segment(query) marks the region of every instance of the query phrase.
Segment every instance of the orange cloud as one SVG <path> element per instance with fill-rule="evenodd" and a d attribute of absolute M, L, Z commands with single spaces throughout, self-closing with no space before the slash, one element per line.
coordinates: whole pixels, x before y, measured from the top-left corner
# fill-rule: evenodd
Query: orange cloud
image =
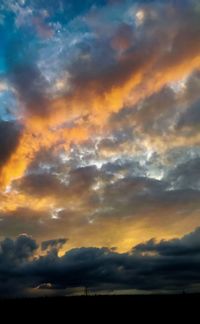
<path fill-rule="evenodd" d="M 4 188 L 10 184 L 13 180 L 22 177 L 26 170 L 28 166 L 32 161 L 37 152 L 41 149 L 57 149 L 60 147 L 67 149 L 71 141 L 76 142 L 80 142 L 86 140 L 88 137 L 88 132 L 86 128 L 80 127 L 76 127 L 69 129 L 51 129 L 46 122 L 44 122 L 40 119 L 33 119 L 31 120 L 26 120 L 26 123 L 24 131 L 19 141 L 18 146 L 11 156 L 7 163 L 3 166 L 1 170 L 0 185 Z"/>
<path fill-rule="evenodd" d="M 77 94 L 67 103 L 64 98 L 52 102 L 52 110 L 49 119 L 43 119 L 35 118 L 25 120 L 25 128 L 20 140 L 17 148 L 7 163 L 1 170 L 1 187 L 8 185 L 12 180 L 22 176 L 30 163 L 34 158 L 35 154 L 42 148 L 49 149 L 56 145 L 67 149 L 71 141 L 79 143 L 87 139 L 89 135 L 89 131 L 88 126 L 84 127 L 84 121 L 80 122 L 83 124 L 70 129 L 59 128 L 59 124 L 66 113 L 66 109 L 68 106 L 72 117 L 79 113 L 83 115 L 89 114 L 88 120 L 92 127 L 104 125 L 112 112 L 118 112 L 125 104 L 134 105 L 140 100 L 158 91 L 167 84 L 172 81 L 177 80 L 190 73 L 195 69 L 200 67 L 200 55 L 190 60 L 187 58 L 181 62 L 162 71 L 158 71 L 146 80 L 145 77 L 145 72 L 151 65 L 149 61 L 145 66 L 144 71 L 139 71 L 128 80 L 125 84 L 120 87 L 115 87 L 103 95 L 96 94 L 92 96 L 92 92 L 87 101 L 85 94 L 81 101 L 81 94 Z M 56 113 L 56 108 L 62 112 L 60 115 Z M 143 84 L 143 90 L 139 87 Z"/>
<path fill-rule="evenodd" d="M 116 37 L 111 40 L 112 45 L 122 47 L 124 51 L 111 66 L 104 70 L 95 73 L 95 66 L 91 65 L 92 73 L 77 72 L 76 77 L 72 78 L 72 89 L 70 94 L 48 102 L 48 108 L 49 116 L 38 117 L 27 115 L 24 120 L 25 127 L 18 146 L 11 156 L 6 165 L 4 165 L 1 171 L 0 183 L 2 188 L 9 185 L 12 180 L 22 176 L 38 151 L 42 148 L 46 149 L 63 148 L 67 150 L 71 141 L 80 143 L 88 138 L 94 130 L 101 132 L 110 116 L 114 112 L 119 112 L 125 105 L 133 106 L 143 99 L 157 92 L 169 83 L 178 80 L 200 68 L 200 46 L 198 32 L 197 14 L 193 12 L 190 18 L 185 23 L 185 14 L 176 12 L 168 13 L 168 25 L 161 26 L 160 22 L 154 24 L 151 30 L 144 30 L 149 36 L 149 40 L 141 40 L 138 47 L 132 43 L 132 35 L 128 29 L 129 36 L 127 35 L 126 28 L 122 30 L 117 30 Z M 71 128 L 66 128 L 62 127 L 63 122 L 70 122 L 77 118 L 80 120 Z M 173 22 L 176 17 L 179 21 L 179 27 Z"/>

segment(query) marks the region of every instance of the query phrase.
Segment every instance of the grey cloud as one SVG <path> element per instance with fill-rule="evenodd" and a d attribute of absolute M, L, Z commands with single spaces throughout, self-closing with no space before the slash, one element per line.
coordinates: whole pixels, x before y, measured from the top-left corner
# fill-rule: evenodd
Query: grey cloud
<path fill-rule="evenodd" d="M 200 246 L 200 239 L 199 241 L 200 233 L 200 228 L 197 228 L 195 231 L 182 237 L 181 239 L 174 239 L 169 241 L 165 240 L 158 242 L 154 239 L 150 240 L 147 242 L 143 244 L 139 244 L 133 249 L 133 253 L 139 253 L 139 254 L 147 252 L 154 252 L 160 255 L 161 256 L 190 256 L 197 255 L 199 254 Z"/>
<path fill-rule="evenodd" d="M 42 117 L 46 116 L 48 113 L 48 108 L 49 100 L 47 94 L 47 92 L 49 85 L 38 66 L 38 55 L 37 46 L 33 47 L 30 41 L 31 39 L 31 35 L 29 32 L 25 32 L 22 38 L 20 33 L 16 33 L 15 35 L 7 45 L 6 52 L 6 61 L 8 70 L 7 77 L 9 82 L 15 90 L 17 98 L 20 102 L 19 106 L 24 108 L 26 112 L 32 115 L 38 115 Z"/>
<path fill-rule="evenodd" d="M 76 168 L 66 169 L 64 176 L 56 174 L 57 170 L 55 168 L 55 174 L 49 173 L 37 173 L 29 174 L 23 178 L 14 183 L 12 187 L 38 197 L 52 196 L 55 197 L 57 206 L 62 207 L 66 210 L 72 198 L 78 205 L 74 209 L 77 219 L 78 225 L 81 218 L 83 223 L 87 222 L 87 216 L 85 211 L 81 216 L 80 206 L 85 206 L 88 214 L 95 216 L 95 219 L 101 219 L 109 217 L 117 219 L 129 216 L 135 218 L 140 219 L 145 212 L 146 217 L 154 212 L 156 218 L 159 210 L 173 210 L 173 216 L 175 211 L 180 212 L 184 210 L 194 211 L 198 209 L 200 196 L 198 174 L 198 159 L 194 160 L 190 160 L 172 168 L 172 165 L 165 170 L 165 166 L 161 166 L 165 172 L 164 178 L 160 180 L 148 177 L 148 168 L 153 168 L 156 155 L 151 161 L 142 165 L 140 160 L 125 159 L 121 158 L 111 162 L 105 163 L 99 170 L 94 166 Z M 59 218 L 56 225 L 73 223 L 66 215 L 65 211 L 59 212 Z M 170 218 L 170 216 L 165 215 L 166 220 Z M 5 218 L 2 223 L 5 227 Z M 51 227 L 49 219 L 47 224 Z"/>
<path fill-rule="evenodd" d="M 134 177 L 146 177 L 146 170 L 145 166 L 141 166 L 140 162 L 136 160 L 133 160 L 129 158 L 127 158 L 123 157 L 125 158 L 120 158 L 115 160 L 114 162 L 110 162 L 106 163 L 102 166 L 101 171 L 103 173 L 111 175 L 114 177 L 120 176 L 124 178 L 136 176 Z"/>
<path fill-rule="evenodd" d="M 47 90 L 48 86 L 47 82 L 37 67 L 33 63 L 27 65 L 25 64 L 14 67 L 11 74 L 10 79 L 11 82 L 17 91 L 20 101 L 24 104 L 26 109 L 31 114 L 45 117 L 48 113 L 48 109 L 49 101 L 47 98 L 47 94 L 45 94 L 46 90 Z"/>
<path fill-rule="evenodd" d="M 6 288 L 5 281 L 7 284 L 7 290 L 10 294 L 10 283 L 18 287 L 17 294 L 24 293 L 27 288 L 36 287 L 45 287 L 48 282 L 48 288 L 58 287 L 63 289 L 74 287 L 87 286 L 94 289 L 127 289 L 169 291 L 173 290 L 194 289 L 198 285 L 200 278 L 199 274 L 200 266 L 200 229 L 198 228 L 193 232 L 186 235 L 181 238 L 157 242 L 153 239 L 145 243 L 138 245 L 129 253 L 123 253 L 121 254 L 106 248 L 79 248 L 68 251 L 63 257 L 58 257 L 53 248 L 50 248 L 46 255 L 31 259 L 37 248 L 35 241 L 30 238 L 24 236 L 20 237 L 15 241 L 7 239 L 1 242 L 0 257 L 1 261 L 0 272 L 1 281 L 0 290 L 1 295 L 6 295 Z"/>
<path fill-rule="evenodd" d="M 49 196 L 47 195 L 61 197 L 72 195 L 75 193 L 85 194 L 86 190 L 90 190 L 90 188 L 93 184 L 98 174 L 97 170 L 95 166 L 85 166 L 87 167 L 82 167 L 75 169 L 69 170 L 67 176 L 67 180 L 65 179 L 66 175 L 63 176 L 62 179 L 56 173 L 45 172 L 44 170 L 40 170 L 39 173 L 30 173 L 25 176 L 21 179 L 14 182 L 14 187 L 26 192 L 35 196 Z"/>
<path fill-rule="evenodd" d="M 7 162 L 7 161 L 11 155 L 17 147 L 20 139 L 21 131 L 20 126 L 16 124 L 13 122 L 8 122 L 0 121 L 0 166 Z"/>
<path fill-rule="evenodd" d="M 27 259 L 34 254 L 34 250 L 35 252 L 38 246 L 35 241 L 31 238 L 24 234 L 25 235 L 20 235 L 14 242 L 13 240 L 8 238 L 1 242 L 1 258 L 15 263 L 16 262 L 21 262 Z M 2 265 L 2 267 L 5 267 L 5 261 Z"/>
<path fill-rule="evenodd" d="M 114 113 L 109 120 L 109 124 L 113 131 L 117 129 L 123 129 L 125 133 L 127 128 L 132 129 L 135 139 L 142 139 L 144 135 L 151 139 L 151 136 L 161 137 L 165 142 L 170 135 L 186 137 L 198 133 L 199 121 L 199 102 L 200 80 L 200 75 L 198 71 L 194 71 L 186 80 L 183 80 L 183 90 L 175 88 L 180 86 L 175 82 L 165 87 L 158 92 L 141 101 L 133 107 L 125 107 L 117 113 Z"/>
<path fill-rule="evenodd" d="M 200 157 L 195 157 L 197 158 L 192 158 L 183 162 L 179 164 L 173 169 L 169 171 L 167 175 L 167 179 L 171 184 L 171 186 L 175 189 L 186 189 L 186 188 L 190 189 L 199 190 L 200 188 L 200 167 L 199 169 L 200 161 Z"/>
<path fill-rule="evenodd" d="M 20 189 L 32 195 L 37 196 L 44 195 L 42 196 L 53 195 L 64 195 L 66 192 L 66 188 L 65 184 L 61 183 L 58 178 L 53 174 L 43 172 L 45 173 L 31 174 L 30 174 L 24 177 L 19 181 L 17 181 L 14 185 Z"/>
<path fill-rule="evenodd" d="M 42 250 L 48 250 L 46 249 L 51 248 L 60 249 L 67 241 L 67 239 L 53 239 L 55 240 L 50 240 L 42 242 L 41 246 Z"/>
<path fill-rule="evenodd" d="M 38 238 L 38 236 L 46 237 L 46 233 L 47 235 L 48 229 L 46 225 L 46 221 L 49 219 L 49 215 L 47 211 L 46 214 L 44 211 L 40 212 L 36 211 L 26 208 L 19 208 L 14 211 L 6 212 L 1 212 L 0 215 L 0 237 L 6 237 L 4 236 L 12 237 L 16 237 L 16 236 L 21 234 L 22 233 L 28 233 L 26 234 L 36 237 L 34 238 Z"/>
<path fill-rule="evenodd" d="M 198 132 L 199 127 L 200 123 L 200 103 L 198 100 L 197 102 L 187 109 L 184 114 L 182 114 L 177 124 L 178 129 L 180 129 L 185 128 L 183 127 L 189 128 L 191 133 L 196 132 Z"/>

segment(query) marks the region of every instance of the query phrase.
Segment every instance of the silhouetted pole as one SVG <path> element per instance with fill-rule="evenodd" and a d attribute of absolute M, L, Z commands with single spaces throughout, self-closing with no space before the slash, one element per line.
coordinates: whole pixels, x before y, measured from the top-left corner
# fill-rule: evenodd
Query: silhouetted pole
<path fill-rule="evenodd" d="M 89 288 L 85 287 L 85 296 L 88 296 L 88 289 Z"/>

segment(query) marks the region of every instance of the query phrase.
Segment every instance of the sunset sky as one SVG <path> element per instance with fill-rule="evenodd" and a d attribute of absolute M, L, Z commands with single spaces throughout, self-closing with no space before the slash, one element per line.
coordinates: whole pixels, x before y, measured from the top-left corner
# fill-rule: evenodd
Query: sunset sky
<path fill-rule="evenodd" d="M 199 0 L 28 0 L 0 0 L 0 296 L 10 296 L 56 294 L 62 295 L 80 293 L 86 285 L 91 292 L 142 293 L 182 291 L 199 291 L 200 287 L 200 6 Z"/>

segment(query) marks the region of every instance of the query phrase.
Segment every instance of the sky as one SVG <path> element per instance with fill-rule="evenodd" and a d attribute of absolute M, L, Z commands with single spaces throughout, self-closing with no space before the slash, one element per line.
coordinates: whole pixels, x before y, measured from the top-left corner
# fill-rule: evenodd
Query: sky
<path fill-rule="evenodd" d="M 143 293 L 192 291 L 200 291 L 200 74 L 200 4 L 198 0 L 84 0 L 1 0 L 0 5 L 0 297 L 80 294 L 86 286 L 93 293 Z"/>

